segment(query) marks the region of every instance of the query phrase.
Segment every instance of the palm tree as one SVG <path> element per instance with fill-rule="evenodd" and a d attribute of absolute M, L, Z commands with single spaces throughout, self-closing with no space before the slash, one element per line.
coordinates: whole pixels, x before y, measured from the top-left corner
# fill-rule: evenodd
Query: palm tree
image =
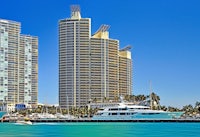
<path fill-rule="evenodd" d="M 109 102 L 109 98 L 108 97 L 104 97 L 103 100 L 104 104 L 106 102 Z"/>
<path fill-rule="evenodd" d="M 197 101 L 195 104 L 195 105 L 194 109 L 195 113 L 200 113 L 200 102 Z"/>
<path fill-rule="evenodd" d="M 95 103 L 97 102 L 97 98 L 96 97 L 91 101 Z"/>
<path fill-rule="evenodd" d="M 126 101 L 130 101 L 131 99 L 131 95 L 128 95 L 128 94 L 124 96 L 124 98 Z"/>
<path fill-rule="evenodd" d="M 146 100 L 146 96 L 144 95 L 138 95 L 136 96 L 135 97 L 135 101 L 140 102 Z"/>
<path fill-rule="evenodd" d="M 194 110 L 192 105 L 190 103 L 189 105 L 183 106 L 182 111 L 185 111 L 185 115 L 186 113 L 187 115 L 192 114 Z"/>
<path fill-rule="evenodd" d="M 195 104 L 195 108 L 199 108 L 200 106 L 200 102 L 197 101 Z"/>
<path fill-rule="evenodd" d="M 119 97 L 117 96 L 115 96 L 114 99 L 115 102 L 118 102 L 119 101 Z"/>
<path fill-rule="evenodd" d="M 130 95 L 130 101 L 135 102 L 135 95 Z"/>
<path fill-rule="evenodd" d="M 167 111 L 167 107 L 165 106 L 161 106 L 161 110 Z"/>
<path fill-rule="evenodd" d="M 172 112 L 176 112 L 181 111 L 177 108 L 169 106 L 168 109 L 168 111 Z"/>
<path fill-rule="evenodd" d="M 160 97 L 156 94 L 153 92 L 150 94 L 152 104 L 151 102 L 151 104 L 153 108 L 154 109 L 158 109 L 160 106 Z"/>

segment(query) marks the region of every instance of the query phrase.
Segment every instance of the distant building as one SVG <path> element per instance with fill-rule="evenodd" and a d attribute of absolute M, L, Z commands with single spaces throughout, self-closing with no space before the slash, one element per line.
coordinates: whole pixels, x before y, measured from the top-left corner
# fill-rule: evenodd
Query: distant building
<path fill-rule="evenodd" d="M 80 9 L 78 5 L 72 5 L 71 8 L 71 18 L 63 19 L 59 20 L 59 104 L 62 108 L 71 107 L 78 107 L 87 105 L 90 101 L 105 102 L 109 100 L 117 101 L 120 95 L 132 94 L 131 82 L 133 81 L 128 78 L 132 78 L 132 74 L 131 72 L 132 68 L 131 61 L 131 55 L 125 58 L 129 63 L 127 64 L 122 60 L 124 56 L 119 56 L 119 40 L 109 38 L 108 25 L 102 25 L 97 32 L 93 35 L 91 35 L 91 18 L 81 18 Z M 126 74 L 127 78 L 126 81 L 120 83 L 120 74 Z M 122 66 L 124 68 L 126 64 L 128 72 L 123 72 Z M 118 90 L 126 87 L 126 91 Z M 126 83 L 126 86 L 121 84 Z"/>
<path fill-rule="evenodd" d="M 38 90 L 38 38 L 33 36 L 25 35 L 20 35 L 21 29 L 21 24 L 18 22 L 8 20 L 0 19 L 0 53 L 1 51 L 0 58 L 0 103 L 5 103 L 9 106 L 14 106 L 19 103 L 24 103 L 29 104 L 34 106 L 37 105 L 38 97 L 37 98 Z"/>
<path fill-rule="evenodd" d="M 26 105 L 24 104 L 15 104 L 15 110 L 17 111 L 26 109 Z"/>

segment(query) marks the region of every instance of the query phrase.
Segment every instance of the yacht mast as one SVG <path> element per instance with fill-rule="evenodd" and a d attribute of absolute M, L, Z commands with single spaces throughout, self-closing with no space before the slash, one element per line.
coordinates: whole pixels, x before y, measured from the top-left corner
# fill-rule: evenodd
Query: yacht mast
<path fill-rule="evenodd" d="M 149 82 L 150 86 L 150 107 L 152 110 L 153 106 L 152 102 L 153 104 L 152 99 L 152 86 L 151 81 L 149 81 L 150 83 Z"/>
<path fill-rule="evenodd" d="M 67 105 L 68 115 L 69 117 L 69 105 L 68 98 L 68 94 L 67 97 Z"/>

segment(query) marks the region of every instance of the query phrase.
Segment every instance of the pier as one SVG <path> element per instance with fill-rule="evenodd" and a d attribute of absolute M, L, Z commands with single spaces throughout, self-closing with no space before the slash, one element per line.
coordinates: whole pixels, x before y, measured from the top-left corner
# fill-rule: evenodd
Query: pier
<path fill-rule="evenodd" d="M 91 123 L 95 123 L 96 121 L 96 123 L 100 122 L 98 123 L 107 122 L 135 122 L 135 123 L 139 122 L 143 123 L 146 122 L 157 123 L 161 122 L 165 123 L 170 122 L 187 123 L 189 122 L 190 123 L 194 123 L 198 122 L 199 124 L 200 120 L 200 119 L 171 119 L 167 120 L 165 119 L 161 120 L 163 119 L 157 120 L 149 119 L 127 120 L 99 120 L 83 119 L 33 119 L 35 120 L 30 120 L 31 122 L 36 123 L 85 123 L 83 122 Z M 17 121 L 1 120 L 1 122 L 8 122 L 12 123 Z"/>
<path fill-rule="evenodd" d="M 75 122 L 200 122 L 200 119 L 196 120 L 198 119 L 193 120 L 195 119 L 190 120 L 188 119 L 180 119 L 164 120 L 97 120 L 85 119 L 81 119 L 65 120 L 60 119 L 56 120 L 32 120 L 30 121 L 34 123 L 35 121 L 36 123 L 39 122 L 70 122 L 74 123 Z"/>

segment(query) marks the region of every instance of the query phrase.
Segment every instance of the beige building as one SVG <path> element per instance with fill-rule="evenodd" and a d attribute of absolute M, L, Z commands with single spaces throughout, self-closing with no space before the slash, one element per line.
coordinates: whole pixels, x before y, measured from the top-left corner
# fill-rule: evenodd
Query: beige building
<path fill-rule="evenodd" d="M 64 107 L 68 104 L 70 106 L 80 106 L 84 104 L 88 101 L 89 95 L 89 61 L 90 57 L 89 48 L 89 41 L 91 33 L 90 30 L 91 22 L 89 18 L 81 18 L 81 16 L 78 7 L 71 7 L 72 12 L 71 17 L 72 18 L 67 19 L 63 19 L 59 21 L 59 102 L 60 106 Z"/>
<path fill-rule="evenodd" d="M 99 102 L 104 102 L 107 100 L 115 100 L 119 96 L 118 91 L 118 55 L 119 41 L 117 40 L 111 39 L 110 40 L 108 31 L 109 27 L 108 25 L 102 25 L 96 33 L 91 37 L 90 42 L 90 75 L 91 73 L 90 82 L 91 80 L 90 85 L 91 97 L 90 95 L 91 100 L 95 100 Z"/>
<path fill-rule="evenodd" d="M 127 50 L 120 50 L 119 53 L 119 93 L 120 97 L 122 95 L 131 95 L 132 93 L 132 65 L 131 52 Z"/>
<path fill-rule="evenodd" d="M 22 35 L 20 34 L 21 28 L 21 24 L 18 22 L 7 20 L 0 19 L 0 53 L 1 51 L 0 58 L 0 102 L 2 103 L 6 103 L 10 106 L 14 105 L 18 103 L 23 103 L 33 105 L 37 105 L 38 81 L 37 77 L 38 75 L 38 70 L 37 66 L 38 62 L 38 38 L 36 37 Z"/>
<path fill-rule="evenodd" d="M 120 95 L 119 88 L 119 70 L 120 72 L 119 65 L 119 41 L 114 39 L 109 39 L 108 25 L 102 25 L 99 29 L 95 34 L 91 35 L 91 18 L 81 18 L 80 10 L 79 6 L 73 5 L 71 8 L 71 18 L 63 19 L 59 21 L 59 104 L 62 108 L 66 108 L 68 106 L 72 107 L 77 107 L 84 106 L 90 101 L 105 102 L 105 100 L 109 100 L 116 101 Z M 130 92 L 128 90 L 126 94 Z M 124 96 L 125 92 L 122 93 Z M 131 88 L 128 89 L 131 90 Z"/>

